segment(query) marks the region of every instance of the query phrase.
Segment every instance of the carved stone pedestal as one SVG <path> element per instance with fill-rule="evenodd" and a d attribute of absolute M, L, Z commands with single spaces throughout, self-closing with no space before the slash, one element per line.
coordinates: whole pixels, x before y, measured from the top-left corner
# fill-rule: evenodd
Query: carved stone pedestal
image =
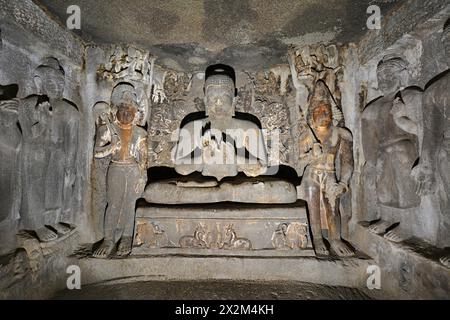
<path fill-rule="evenodd" d="M 132 255 L 172 254 L 197 255 L 254 256 L 276 257 L 281 256 L 314 256 L 306 212 L 305 202 L 300 201 L 294 204 L 284 205 L 252 205 L 232 203 L 220 203 L 212 205 L 193 205 L 171 206 L 146 205 L 137 208 L 135 240 Z"/>

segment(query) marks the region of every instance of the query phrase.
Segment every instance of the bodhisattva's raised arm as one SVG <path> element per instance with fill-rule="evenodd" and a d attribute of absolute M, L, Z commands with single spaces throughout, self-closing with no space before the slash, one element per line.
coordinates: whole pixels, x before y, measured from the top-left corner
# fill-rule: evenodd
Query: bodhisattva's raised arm
<path fill-rule="evenodd" d="M 94 150 L 94 157 L 99 159 L 104 158 L 112 154 L 116 151 L 120 149 L 120 142 L 117 136 L 112 134 L 111 131 L 107 125 L 103 125 L 98 128 Z"/>

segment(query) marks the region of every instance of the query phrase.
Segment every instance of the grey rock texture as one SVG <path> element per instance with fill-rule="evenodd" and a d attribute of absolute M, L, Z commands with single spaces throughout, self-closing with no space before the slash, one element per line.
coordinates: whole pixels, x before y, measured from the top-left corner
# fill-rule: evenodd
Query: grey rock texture
<path fill-rule="evenodd" d="M 25 206 L 41 208 L 40 219 L 52 210 L 59 215 L 65 210 L 66 221 L 78 226 L 82 218 L 79 213 L 83 206 L 83 183 L 87 168 L 82 164 L 86 150 L 77 143 L 86 139 L 83 130 L 85 123 L 78 113 L 84 111 L 79 86 L 84 50 L 82 42 L 75 36 L 50 19 L 43 11 L 30 1 L 22 1 L 16 5 L 6 1 L 1 3 L 1 30 L 2 44 L 0 58 L 0 84 L 3 90 L 11 85 L 17 86 L 17 93 L 12 95 L 5 91 L 2 95 L 2 110 L 5 114 L 4 121 L 8 118 L 12 121 L 3 124 L 2 128 L 10 127 L 9 134 L 5 135 L 5 142 L 13 152 L 9 154 L 10 161 L 1 163 L 6 172 L 14 172 L 15 176 L 9 176 L 11 187 L 10 192 L 5 192 L 3 198 L 8 202 L 13 196 L 16 201 L 11 212 L 11 205 L 2 207 L 1 237 L 3 245 L 0 249 L 2 254 L 14 249 L 17 242 L 16 235 L 20 228 L 35 229 L 24 225 L 25 216 L 29 213 L 35 217 Z M 44 76 L 39 86 L 35 80 L 37 67 L 48 62 L 49 58 L 56 59 L 58 68 L 62 68 L 64 77 L 60 79 Z M 37 95 L 53 95 L 45 91 L 47 86 L 54 81 L 61 91 L 56 93 L 58 98 L 49 104 L 42 103 Z M 47 199 L 38 193 L 26 192 L 30 184 L 26 179 L 34 179 L 36 190 L 45 190 L 47 185 Z M 39 119 L 35 118 L 45 114 L 30 110 L 38 105 L 49 110 L 54 109 L 53 115 Z M 39 158 L 40 153 L 45 156 L 40 161 L 45 169 L 34 168 L 34 158 Z M 69 126 L 69 122 L 77 126 L 76 130 L 66 131 L 65 123 Z M 38 144 L 31 142 L 40 134 L 44 139 Z M 49 217 L 45 223 L 53 223 L 59 219 Z M 32 196 L 39 198 L 34 207 Z M 27 204 L 23 189 L 31 202 Z M 62 200 L 64 192 L 66 200 L 70 197 L 70 201 Z M 21 209 L 26 211 L 21 218 Z M 24 122 L 25 118 L 30 119 L 29 123 Z M 17 108 L 10 106 L 17 103 Z M 72 191 L 68 193 L 69 185 Z M 39 205 L 42 200 L 45 204 Z"/>
<path fill-rule="evenodd" d="M 96 43 L 117 44 L 126 43 L 138 45 L 153 52 L 159 56 L 164 66 L 173 67 L 179 71 L 201 71 L 209 64 L 220 62 L 233 65 L 237 69 L 259 68 L 265 65 L 282 63 L 288 44 L 296 44 L 327 42 L 337 42 L 346 43 L 358 40 L 366 31 L 367 7 L 371 4 L 378 4 L 385 13 L 392 8 L 400 5 L 405 1 L 362 1 L 340 0 L 327 1 L 323 0 L 311 2 L 286 0 L 273 2 L 262 1 L 221 1 L 217 0 L 193 1 L 182 3 L 178 1 L 129 1 L 123 0 L 91 2 L 87 1 L 77 1 L 82 13 L 82 27 L 78 34 L 87 41 Z M 68 1 L 44 1 L 36 1 L 60 19 L 64 23 L 67 18 L 66 8 L 74 3 Z M 116 16 L 120 11 L 120 19 Z"/>
<path fill-rule="evenodd" d="M 81 30 L 70 32 L 66 27 L 68 1 L 27 0 L 11 1 L 0 0 L 0 298 L 83 298 L 65 293 L 67 265 L 80 265 L 86 298 L 98 292 L 113 297 L 127 298 L 139 290 L 141 298 L 167 297 L 166 288 L 185 288 L 182 281 L 215 280 L 255 280 L 236 291 L 237 297 L 245 297 L 241 289 L 257 290 L 272 286 L 264 281 L 282 281 L 271 296 L 260 294 L 260 298 L 365 298 L 448 299 L 450 295 L 448 260 L 450 240 L 448 188 L 448 35 L 442 29 L 450 14 L 450 5 L 445 1 L 432 0 L 376 1 L 213 1 L 78 1 L 81 11 Z M 222 129 L 231 124 L 251 124 L 262 135 L 266 149 L 263 157 L 269 167 L 278 168 L 272 178 L 284 183 L 258 192 L 256 181 L 267 179 L 258 173 L 239 176 L 227 175 L 232 187 L 223 194 L 211 192 L 224 176 L 221 167 L 213 166 L 213 179 L 186 180 L 171 154 L 178 141 L 177 129 L 203 118 L 211 111 L 204 90 L 207 66 L 219 63 L 233 67 L 235 91 L 225 105 L 223 91 L 213 106 L 221 112 L 237 116 L 217 125 Z M 328 242 L 341 238 L 356 251 L 355 257 L 318 259 L 314 237 L 321 233 Z M 100 246 L 107 230 L 127 228 L 127 239 L 114 239 L 113 247 L 124 255 L 121 259 L 87 259 Z M 381 291 L 366 292 L 367 266 L 379 265 L 381 273 Z M 366 30 L 368 4 L 379 4 L 382 15 L 381 30 Z M 314 132 L 315 103 L 319 102 L 326 121 L 339 135 Z M 401 68 L 377 77 L 378 62 L 393 56 L 402 58 Z M 233 297 L 227 283 L 202 282 L 212 297 Z M 316 233 L 310 230 L 313 201 L 316 214 L 331 212 L 335 223 L 315 223 Z M 133 88 L 133 124 L 129 128 L 128 97 L 113 89 L 123 86 Z M 294 201 L 305 196 L 305 183 L 313 176 L 318 186 L 306 203 Z M 161 186 L 166 183 L 186 188 L 181 201 Z M 137 162 L 131 171 L 111 169 L 111 163 Z M 151 282 L 157 293 L 152 296 L 142 287 L 155 279 L 177 283 Z M 342 135 L 348 143 L 340 153 L 332 151 Z M 325 171 L 334 184 L 325 183 L 323 171 L 312 176 L 310 169 Z M 119 284 L 126 294 L 120 295 L 110 285 Z M 140 198 L 148 179 L 147 202 Z M 213 295 L 217 288 L 226 290 L 225 296 Z M 235 186 L 241 177 L 246 181 L 241 189 Z M 305 289 L 305 295 L 290 294 L 294 290 Z M 194 188 L 201 189 L 198 196 L 188 191 Z M 327 222 L 327 214 L 322 214 L 319 222 Z M 396 141 L 399 135 L 407 136 L 402 142 Z M 234 205 L 222 203 L 234 199 Z"/>
<path fill-rule="evenodd" d="M 282 259 L 262 257 L 241 257 L 237 256 L 231 257 L 184 257 L 176 254 L 164 256 L 152 255 L 145 257 L 132 257 L 125 259 L 100 259 L 84 258 L 79 260 L 79 266 L 85 272 L 81 280 L 81 286 L 100 283 L 112 280 L 111 273 L 120 282 L 130 282 L 150 280 L 157 278 L 161 280 L 224 280 L 275 281 L 297 281 L 335 286 L 345 286 L 355 288 L 365 288 L 367 277 L 366 268 L 374 262 L 370 259 L 358 258 L 352 258 L 341 260 L 328 259 L 323 260 L 312 257 L 286 257 Z M 167 264 L 173 264 L 171 268 L 167 268 Z M 191 272 L 199 269 L 203 272 Z M 318 271 L 314 273 L 310 271 L 314 269 Z"/>
<path fill-rule="evenodd" d="M 156 300 L 165 299 L 184 300 L 182 299 L 203 300 L 306 300 L 368 300 L 372 299 L 369 293 L 357 289 L 344 287 L 317 285 L 307 283 L 291 282 L 259 282 L 241 281 L 237 283 L 233 281 L 198 281 L 192 282 L 168 281 L 148 281 L 144 282 L 140 282 L 121 284 L 102 284 L 85 287 L 82 292 L 61 291 L 52 298 L 58 300 L 97 299 L 143 299 L 147 300 L 152 299 Z"/>
<path fill-rule="evenodd" d="M 359 242 L 359 247 L 375 259 L 376 263 L 381 269 L 381 286 L 382 290 L 387 296 L 392 295 L 398 299 L 450 299 L 448 294 L 450 284 L 449 273 L 448 269 L 439 262 L 439 257 L 445 254 L 445 250 L 439 249 L 432 246 L 428 243 L 416 238 L 412 238 L 405 242 L 400 243 L 394 243 L 378 235 L 373 234 L 367 230 L 368 224 L 360 224 L 355 228 L 354 237 L 355 241 Z"/>

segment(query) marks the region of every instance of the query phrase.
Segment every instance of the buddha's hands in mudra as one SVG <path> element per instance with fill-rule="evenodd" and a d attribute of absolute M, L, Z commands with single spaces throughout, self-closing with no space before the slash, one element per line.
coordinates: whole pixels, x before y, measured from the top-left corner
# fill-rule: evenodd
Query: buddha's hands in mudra
<path fill-rule="evenodd" d="M 214 130 L 209 130 L 205 132 L 205 133 L 201 138 L 201 143 L 202 147 L 207 147 L 209 146 L 217 148 L 222 145 L 222 132 L 212 129 Z"/>

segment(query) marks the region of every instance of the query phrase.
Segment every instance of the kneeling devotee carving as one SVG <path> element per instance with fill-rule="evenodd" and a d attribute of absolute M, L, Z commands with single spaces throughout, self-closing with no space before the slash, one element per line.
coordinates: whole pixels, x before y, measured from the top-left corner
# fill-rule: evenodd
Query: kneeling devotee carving
<path fill-rule="evenodd" d="M 136 125 L 136 115 L 138 108 L 136 101 L 136 94 L 133 87 L 127 84 L 119 84 L 113 91 L 111 99 L 111 113 L 100 116 L 106 124 L 98 128 L 95 152 L 95 157 L 100 159 L 111 155 L 111 160 L 107 174 L 107 201 L 108 205 L 104 220 L 104 238 L 99 248 L 94 251 L 93 257 L 105 258 L 111 255 L 117 245 L 117 256 L 127 256 L 131 251 L 133 240 L 135 205 L 136 200 L 140 197 L 146 184 L 147 154 L 147 135 L 145 130 Z"/>
<path fill-rule="evenodd" d="M 327 239 L 333 252 L 340 257 L 354 255 L 353 250 L 341 240 L 341 222 L 339 210 L 341 196 L 348 190 L 353 168 L 352 143 L 352 134 L 345 128 L 333 125 L 333 115 L 331 102 L 328 94 L 328 90 L 323 82 L 319 81 L 316 86 L 309 109 L 307 122 L 300 140 L 300 147 L 306 166 L 300 190 L 308 204 L 310 222 L 315 252 L 319 256 L 329 255 L 329 251 L 324 241 L 323 231 L 328 230 Z"/>
<path fill-rule="evenodd" d="M 262 131 L 257 124 L 249 120 L 240 118 L 235 115 L 235 84 L 232 76 L 220 70 L 214 72 L 206 78 L 204 90 L 205 94 L 206 118 L 187 122 L 180 130 L 177 144 L 172 152 L 176 172 L 186 177 L 179 177 L 175 179 L 153 182 L 148 185 L 144 193 L 144 198 L 150 203 L 170 204 L 213 203 L 227 201 L 253 203 L 293 203 L 297 199 L 295 186 L 289 182 L 268 177 L 248 179 L 268 173 L 267 160 L 267 154 Z M 247 177 L 241 178 L 235 177 L 242 171 Z M 228 176 L 237 178 L 220 181 Z M 195 178 L 195 172 L 202 174 Z"/>

